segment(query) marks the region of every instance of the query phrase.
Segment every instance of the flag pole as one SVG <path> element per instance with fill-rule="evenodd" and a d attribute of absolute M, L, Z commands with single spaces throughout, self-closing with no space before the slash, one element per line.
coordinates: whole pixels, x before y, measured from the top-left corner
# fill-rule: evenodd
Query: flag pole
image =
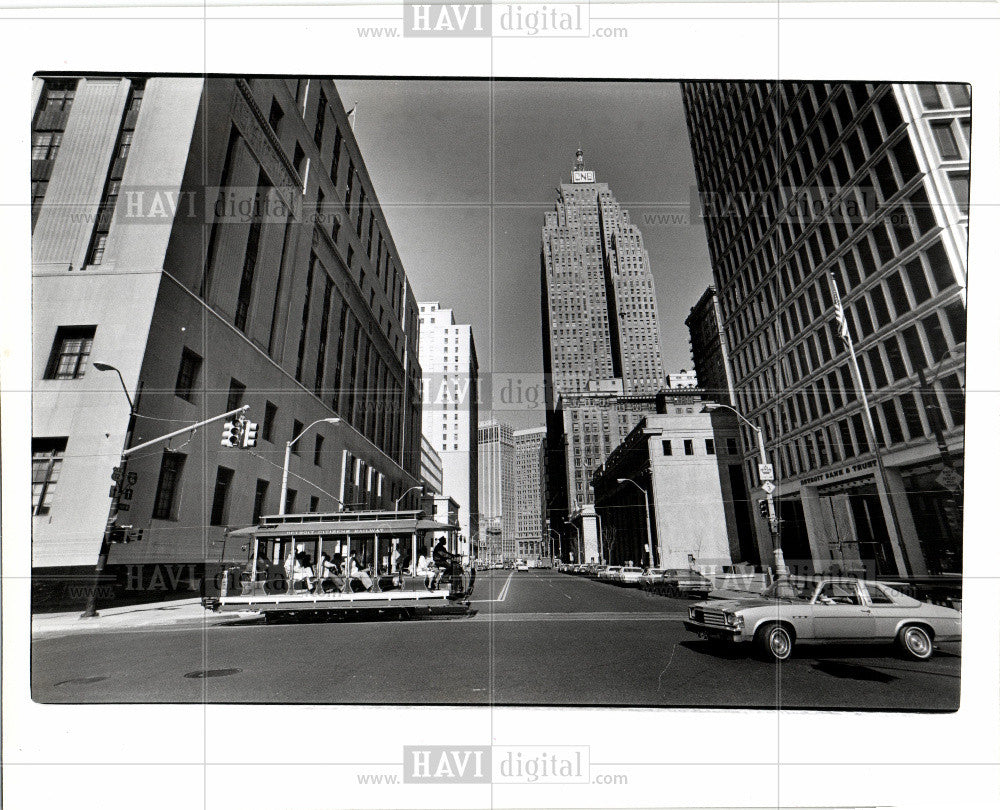
<path fill-rule="evenodd" d="M 883 511 L 887 513 L 890 519 L 887 524 L 897 566 L 904 575 L 913 573 L 907 550 L 904 543 L 896 509 L 889 489 L 886 472 L 872 417 L 871 410 L 843 306 L 836 281 L 831 270 L 827 269 L 827 275 L 834 304 L 834 311 L 838 326 L 838 333 L 847 351 L 853 379 L 861 401 L 863 421 L 868 442 L 874 453 L 877 471 L 881 484 L 880 499 Z"/>

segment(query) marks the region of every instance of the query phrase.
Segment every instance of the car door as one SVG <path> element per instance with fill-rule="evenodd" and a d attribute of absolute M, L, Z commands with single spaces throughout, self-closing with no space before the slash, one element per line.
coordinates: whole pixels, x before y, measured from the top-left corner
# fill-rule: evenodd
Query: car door
<path fill-rule="evenodd" d="M 813 601 L 813 625 L 815 638 L 831 640 L 838 639 L 848 640 L 873 638 L 875 634 L 875 619 L 871 608 L 865 601 L 856 583 L 849 581 L 825 582 L 818 590 Z"/>
<path fill-rule="evenodd" d="M 906 605 L 897 602 L 883 587 L 867 582 L 865 587 L 875 620 L 875 636 L 882 640 L 892 640 L 895 636 L 897 627 L 902 619 L 906 618 L 913 609 Z"/>

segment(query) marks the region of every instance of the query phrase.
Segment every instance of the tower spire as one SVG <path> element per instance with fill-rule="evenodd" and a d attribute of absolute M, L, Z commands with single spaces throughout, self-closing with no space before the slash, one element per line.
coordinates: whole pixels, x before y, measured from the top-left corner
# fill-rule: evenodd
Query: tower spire
<path fill-rule="evenodd" d="M 576 154 L 574 167 L 574 171 L 583 171 L 584 169 L 583 151 L 581 147 L 576 150 Z"/>

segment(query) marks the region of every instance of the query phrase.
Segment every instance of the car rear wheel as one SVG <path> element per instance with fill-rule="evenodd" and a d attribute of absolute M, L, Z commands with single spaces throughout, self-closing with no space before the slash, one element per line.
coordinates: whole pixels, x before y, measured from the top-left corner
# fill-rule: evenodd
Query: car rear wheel
<path fill-rule="evenodd" d="M 794 641 L 791 631 L 783 625 L 772 623 L 760 628 L 755 635 L 754 644 L 759 657 L 767 661 L 785 661 L 791 657 Z"/>
<path fill-rule="evenodd" d="M 933 656 L 933 644 L 929 633 L 925 628 L 915 625 L 910 625 L 902 628 L 898 636 L 898 643 L 901 650 L 906 657 L 916 660 L 927 660 Z"/>

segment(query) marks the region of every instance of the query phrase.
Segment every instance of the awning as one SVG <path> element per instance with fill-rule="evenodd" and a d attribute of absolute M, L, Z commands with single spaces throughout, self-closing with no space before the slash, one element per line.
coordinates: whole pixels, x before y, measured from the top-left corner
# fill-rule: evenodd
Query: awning
<path fill-rule="evenodd" d="M 429 519 L 421 519 L 417 521 L 416 526 L 417 530 L 447 531 L 458 530 L 460 527 L 456 525 L 440 523 Z"/>

